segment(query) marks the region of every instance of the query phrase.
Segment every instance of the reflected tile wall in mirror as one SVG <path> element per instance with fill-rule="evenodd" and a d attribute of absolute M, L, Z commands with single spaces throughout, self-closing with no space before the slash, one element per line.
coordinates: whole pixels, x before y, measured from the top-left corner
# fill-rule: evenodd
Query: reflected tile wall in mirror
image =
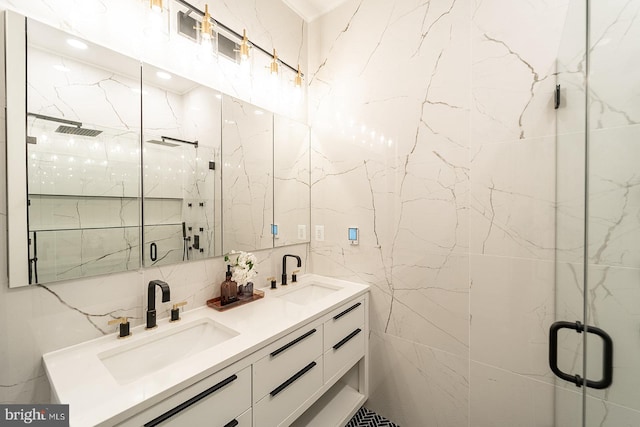
<path fill-rule="evenodd" d="M 310 241 L 310 134 L 308 126 L 290 119 L 283 116 L 274 115 L 274 222 L 278 227 L 278 234 L 274 236 L 274 247 L 282 246 Z"/>
<path fill-rule="evenodd" d="M 140 73 L 137 62 L 104 48 L 86 43 L 84 48 L 75 48 L 68 43 L 70 35 L 28 19 L 27 74 L 28 193 L 29 197 L 30 283 L 43 283 L 139 268 L 139 167 L 140 163 L 139 128 L 139 81 L 134 77 Z"/>
<path fill-rule="evenodd" d="M 221 131 L 221 95 L 217 91 L 146 64 L 143 67 L 143 148 L 144 237 L 143 260 L 145 266 L 169 264 L 221 255 L 220 174 L 215 165 L 219 164 Z"/>
<path fill-rule="evenodd" d="M 271 230 L 273 219 L 273 114 L 248 103 L 225 95 L 223 101 L 222 131 L 223 147 L 222 183 L 223 233 L 223 252 L 227 253 L 233 250 L 249 251 L 273 247 L 273 236 Z"/>

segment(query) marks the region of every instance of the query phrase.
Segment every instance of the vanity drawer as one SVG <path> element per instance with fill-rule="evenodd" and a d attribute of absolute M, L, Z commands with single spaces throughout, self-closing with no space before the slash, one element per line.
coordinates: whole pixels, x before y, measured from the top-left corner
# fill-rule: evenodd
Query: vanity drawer
<path fill-rule="evenodd" d="M 322 324 L 302 328 L 284 337 L 268 347 L 269 354 L 253 364 L 253 402 L 258 401 L 322 354 Z"/>
<path fill-rule="evenodd" d="M 253 406 L 254 414 L 254 427 L 274 427 L 278 426 L 309 398 L 323 386 L 323 364 L 322 355 L 315 360 L 297 372 L 292 376 L 286 379 Z"/>
<path fill-rule="evenodd" d="M 324 325 L 324 350 L 325 352 L 333 347 L 337 343 L 352 332 L 359 327 L 362 329 L 362 325 L 364 325 L 365 313 L 364 300 L 359 300 L 347 304 L 343 306 L 331 313 L 331 317 Z"/>
<path fill-rule="evenodd" d="M 226 424 L 222 427 L 252 427 L 252 408 L 246 410 L 243 414 L 231 420 Z M 209 425 L 211 424 L 206 424 Z"/>
<path fill-rule="evenodd" d="M 343 368 L 349 368 L 364 356 L 365 352 L 365 334 L 364 327 L 361 325 L 336 342 L 328 351 L 324 353 L 324 382 L 327 382 Z"/>
<path fill-rule="evenodd" d="M 251 391 L 251 367 L 249 366 L 236 373 L 226 372 L 215 374 L 181 391 L 147 410 L 124 422 L 119 426 L 170 427 L 178 427 L 204 425 L 217 426 L 221 427 L 235 425 L 234 418 L 239 423 L 241 413 L 246 421 L 246 410 L 251 407 L 250 395 Z M 249 413 L 249 421 L 251 417 Z"/>

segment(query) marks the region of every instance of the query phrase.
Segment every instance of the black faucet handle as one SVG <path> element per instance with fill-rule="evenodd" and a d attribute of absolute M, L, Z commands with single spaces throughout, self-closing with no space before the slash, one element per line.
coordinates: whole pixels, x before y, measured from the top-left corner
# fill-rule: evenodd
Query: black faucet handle
<path fill-rule="evenodd" d="M 127 317 L 119 317 L 121 318 L 114 319 L 109 321 L 108 324 L 109 325 L 119 324 L 119 334 L 118 338 L 123 338 L 127 337 L 131 335 L 130 328 L 130 324 Z"/>
<path fill-rule="evenodd" d="M 297 281 L 297 274 L 301 271 L 299 270 L 294 270 L 292 273 L 292 283 L 296 283 Z"/>
<path fill-rule="evenodd" d="M 173 304 L 173 308 L 171 310 L 171 315 L 170 322 L 173 322 L 181 320 L 180 317 L 180 307 L 184 306 L 188 303 L 185 301 L 179 303 Z"/>

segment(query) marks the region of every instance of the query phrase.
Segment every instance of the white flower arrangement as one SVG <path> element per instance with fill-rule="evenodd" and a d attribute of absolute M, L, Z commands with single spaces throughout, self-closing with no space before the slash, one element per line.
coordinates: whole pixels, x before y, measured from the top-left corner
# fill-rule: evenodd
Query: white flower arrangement
<path fill-rule="evenodd" d="M 257 263 L 257 259 L 253 253 L 233 250 L 224 256 L 225 262 L 229 262 L 231 266 L 232 276 L 232 280 L 236 281 L 239 284 L 246 284 L 259 273 L 254 268 Z M 235 262 L 231 262 L 231 257 L 236 256 Z"/>

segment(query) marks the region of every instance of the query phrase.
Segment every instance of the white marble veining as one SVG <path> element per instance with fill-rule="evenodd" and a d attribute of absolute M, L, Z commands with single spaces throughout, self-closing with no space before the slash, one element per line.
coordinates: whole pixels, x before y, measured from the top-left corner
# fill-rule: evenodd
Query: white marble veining
<path fill-rule="evenodd" d="M 489 365 L 538 380 L 553 383 L 554 377 L 548 366 L 548 341 L 549 327 L 556 318 L 554 307 L 555 297 L 554 262 L 531 259 L 502 257 L 482 255 L 472 255 L 470 269 L 472 273 L 471 306 L 471 360 Z"/>
<path fill-rule="evenodd" d="M 271 293 L 267 288 L 265 298 L 244 306 L 223 312 L 204 307 L 181 313 L 181 323 L 172 326 L 166 318 L 158 322 L 158 328 L 147 332 L 142 325 L 132 330 L 133 336 L 126 341 L 118 340 L 115 333 L 88 342 L 45 354 L 43 358 L 47 374 L 57 398 L 74 408 L 69 422 L 73 426 L 96 425 L 111 419 L 121 420 L 155 403 L 190 384 L 195 382 L 246 356 L 290 332 L 302 323 L 321 316 L 347 301 L 366 293 L 369 286 L 313 275 L 305 275 L 289 289 L 281 290 Z M 230 335 L 223 345 L 216 345 L 191 354 L 185 359 L 162 367 L 151 374 L 123 381 L 118 379 L 102 361 L 102 355 L 113 353 L 123 346 L 134 348 L 155 337 L 161 337 L 170 328 L 180 328 L 184 325 L 200 319 L 210 319 L 230 331 Z M 278 297 L 284 291 L 289 292 L 312 283 L 319 283 L 334 287 L 336 291 L 302 306 Z M 153 381 L 148 380 L 153 375 Z"/>
<path fill-rule="evenodd" d="M 371 395 L 367 406 L 373 406 L 399 425 L 413 426 L 428 425 L 451 427 L 469 425 L 468 413 L 470 380 L 467 360 L 439 350 L 394 337 L 383 333 L 373 332 L 371 338 L 371 373 L 378 372 L 372 379 L 372 389 L 376 391 Z M 397 401 L 395 397 L 402 394 L 403 400 Z"/>
<path fill-rule="evenodd" d="M 278 233 L 274 238 L 274 246 L 281 246 L 309 241 L 311 236 L 309 207 L 310 203 L 310 131 L 307 125 L 290 120 L 282 116 L 275 115 L 274 120 L 273 136 L 274 141 L 274 222 L 278 227 Z"/>
<path fill-rule="evenodd" d="M 554 424 L 554 401 L 555 389 L 553 385 L 541 382 L 487 365 L 471 362 L 470 369 L 470 380 L 471 384 L 470 399 L 470 425 L 476 427 L 511 426 L 534 427 L 548 427 L 556 425 L 566 427 L 578 427 L 580 424 Z M 578 413 L 581 407 L 577 404 L 572 407 L 566 406 L 567 411 Z"/>
<path fill-rule="evenodd" d="M 225 223 L 223 233 L 223 252 L 227 253 L 233 250 L 241 250 L 248 251 L 273 247 L 273 239 L 272 228 L 274 203 L 273 194 L 273 114 L 258 107 L 227 96 L 223 96 L 222 135 L 224 142 L 224 162 L 222 169 L 223 216 Z"/>
<path fill-rule="evenodd" d="M 527 414 L 541 411 L 529 425 L 546 425 L 554 420 L 553 389 L 546 361 L 548 326 L 555 319 L 556 193 L 556 113 L 553 102 L 557 66 L 569 1 L 544 2 L 485 0 L 422 2 L 352 0 L 310 23 L 310 70 L 309 104 L 312 129 L 312 226 L 325 225 L 324 242 L 312 237 L 311 256 L 314 271 L 337 277 L 362 279 L 371 285 L 371 329 L 384 337 L 380 358 L 403 359 L 393 365 L 405 386 L 389 391 L 390 381 L 382 371 L 373 370 L 371 408 L 401 424 L 418 425 L 434 418 L 434 425 L 501 425 L 501 419 L 517 420 L 520 410 L 501 416 L 498 410 L 478 412 L 488 398 L 495 404 L 512 391 L 508 383 L 500 381 L 492 395 L 480 384 L 450 389 L 446 399 L 463 404 L 462 413 L 453 415 L 444 409 L 427 414 L 429 401 L 406 406 L 425 385 L 407 360 L 413 360 L 418 348 L 447 354 L 446 358 L 462 360 L 451 367 L 458 375 L 469 379 L 468 364 L 475 359 L 525 381 L 520 383 L 538 403 Z M 360 227 L 360 246 L 350 246 L 343 232 L 350 226 Z M 430 364 L 417 362 L 418 369 L 427 370 Z"/>

